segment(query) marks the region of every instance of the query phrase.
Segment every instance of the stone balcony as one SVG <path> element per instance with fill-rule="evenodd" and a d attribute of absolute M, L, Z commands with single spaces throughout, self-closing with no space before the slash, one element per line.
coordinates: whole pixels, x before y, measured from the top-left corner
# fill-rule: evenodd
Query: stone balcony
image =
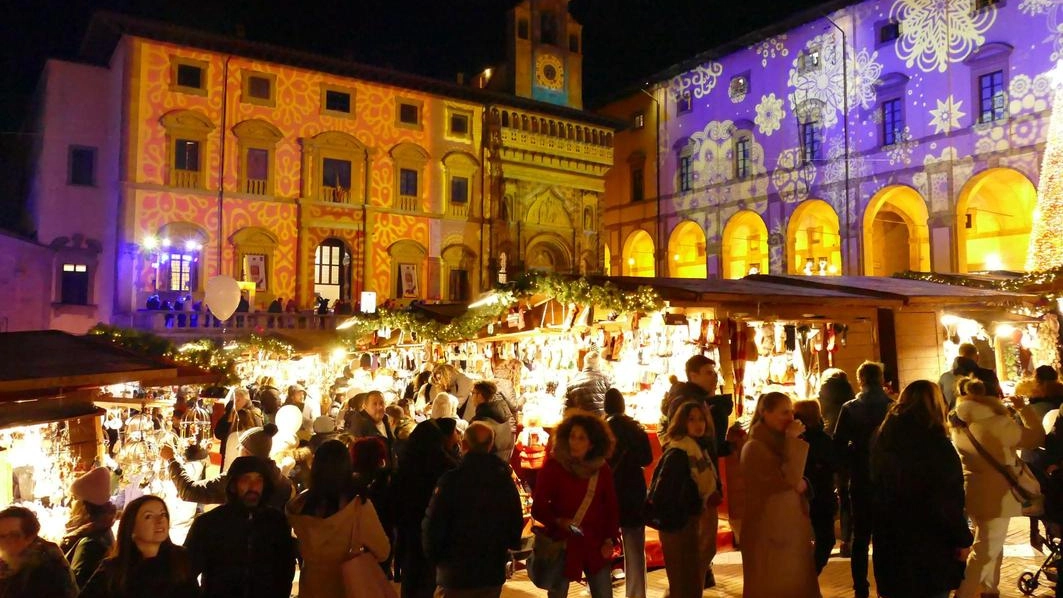
<path fill-rule="evenodd" d="M 317 337 L 324 333 L 333 333 L 338 325 L 348 319 L 349 315 L 326 314 L 322 316 L 310 311 L 295 313 L 271 313 L 265 312 L 237 313 L 224 322 L 205 312 L 153 310 L 139 310 L 131 315 L 133 327 L 178 341 L 209 337 L 236 336 L 253 333 L 257 334 L 278 333 L 294 337 Z"/>

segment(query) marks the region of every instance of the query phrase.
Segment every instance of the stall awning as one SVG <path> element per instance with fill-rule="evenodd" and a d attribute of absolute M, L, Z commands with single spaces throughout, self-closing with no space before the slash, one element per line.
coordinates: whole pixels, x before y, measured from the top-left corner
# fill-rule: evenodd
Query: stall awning
<path fill-rule="evenodd" d="M 62 389 L 68 390 L 150 380 L 160 383 L 175 379 L 179 371 L 175 365 L 128 351 L 101 339 L 75 336 L 61 331 L 31 331 L 0 334 L 0 401 L 23 399 L 30 395 L 39 395 Z"/>

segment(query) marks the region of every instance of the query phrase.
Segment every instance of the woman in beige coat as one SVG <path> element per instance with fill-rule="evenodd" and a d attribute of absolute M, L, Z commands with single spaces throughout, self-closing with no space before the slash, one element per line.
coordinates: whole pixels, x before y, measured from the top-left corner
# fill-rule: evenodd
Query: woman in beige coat
<path fill-rule="evenodd" d="M 1012 493 L 1010 482 L 979 453 L 961 426 L 953 425 L 950 435 L 960 455 L 964 472 L 967 514 L 975 525 L 975 540 L 968 558 L 964 580 L 955 594 L 959 598 L 977 598 L 981 596 L 997 596 L 1004 545 L 1011 517 L 1022 515 L 1022 506 Z M 1017 397 L 1011 400 L 1021 418 L 1021 424 L 997 397 L 986 396 L 984 383 L 972 378 L 960 380 L 959 395 L 953 416 L 966 424 L 979 444 L 1001 464 L 1017 471 L 1017 449 L 1031 449 L 1043 445 L 1045 433 L 1036 410 Z"/>
<path fill-rule="evenodd" d="M 315 452 L 311 470 L 310 487 L 290 502 L 286 509 L 288 519 L 300 541 L 303 563 L 299 586 L 300 598 L 345 598 L 341 568 L 342 563 L 347 559 L 348 549 L 369 551 L 379 562 L 385 561 L 390 553 L 390 543 L 371 501 L 359 495 L 353 477 L 349 451 L 343 443 L 337 440 L 327 440 Z M 351 547 L 352 536 L 355 532 L 357 545 Z"/>
<path fill-rule="evenodd" d="M 814 558 L 813 533 L 805 493 L 807 487 L 803 474 L 809 446 L 800 436 L 804 431 L 803 423 L 794 419 L 793 405 L 790 397 L 778 392 L 762 395 L 757 406 L 748 441 L 742 449 L 741 465 L 745 486 L 745 506 L 741 550 L 743 566 L 743 597 L 748 598 L 820 598 Z"/>

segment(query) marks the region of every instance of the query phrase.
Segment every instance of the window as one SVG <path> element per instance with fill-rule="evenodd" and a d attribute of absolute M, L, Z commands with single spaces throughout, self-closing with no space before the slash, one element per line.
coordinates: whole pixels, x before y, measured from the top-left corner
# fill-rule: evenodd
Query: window
<path fill-rule="evenodd" d="M 741 134 L 736 137 L 735 144 L 735 174 L 738 179 L 745 179 L 749 177 L 751 173 L 751 162 L 750 158 L 751 150 L 751 137 L 747 134 Z"/>
<path fill-rule="evenodd" d="M 631 171 L 631 200 L 634 202 L 638 202 L 644 200 L 644 170 L 641 168 L 633 168 Z"/>
<path fill-rule="evenodd" d="M 195 283 L 194 278 L 194 269 L 196 262 L 196 256 L 189 253 L 169 252 L 162 256 L 163 261 L 168 265 L 168 275 L 165 281 L 169 286 L 164 290 L 180 291 L 188 291 L 192 290 Z"/>
<path fill-rule="evenodd" d="M 517 34 L 519 39 L 528 39 L 529 35 L 529 22 L 525 19 L 519 19 L 517 26 Z"/>
<path fill-rule="evenodd" d="M 68 152 L 68 182 L 70 185 L 89 186 L 94 186 L 95 182 L 94 173 L 96 149 L 90 147 L 70 146 Z"/>
<path fill-rule="evenodd" d="M 314 279 L 315 285 L 339 285 L 341 281 L 341 268 L 344 250 L 343 246 L 339 241 L 330 240 L 318 246 L 316 250 Z"/>
<path fill-rule="evenodd" d="M 546 44 L 557 45 L 557 24 L 553 12 L 543 12 L 540 16 L 540 42 Z"/>
<path fill-rule="evenodd" d="M 738 99 L 743 98 L 749 93 L 749 79 L 747 75 L 739 75 L 732 77 L 729 87 L 729 97 L 732 99 Z"/>
<path fill-rule="evenodd" d="M 900 37 L 900 22 L 892 21 L 881 26 L 879 30 L 879 43 L 887 43 L 895 40 Z"/>
<path fill-rule="evenodd" d="M 449 275 L 448 300 L 458 302 L 467 300 L 469 296 L 469 280 L 468 271 L 459 269 L 451 269 Z"/>
<path fill-rule="evenodd" d="M 692 95 L 688 92 L 686 92 L 677 97 L 677 113 L 682 114 L 691 112 L 693 107 L 692 100 Z"/>
<path fill-rule="evenodd" d="M 678 170 L 679 186 L 681 192 L 687 192 L 693 190 L 693 173 L 691 167 L 691 157 L 683 155 L 679 159 L 679 166 Z"/>
<path fill-rule="evenodd" d="M 820 65 L 820 51 L 819 47 L 813 47 L 803 51 L 799 57 L 799 72 L 803 73 L 818 69 Z"/>
<path fill-rule="evenodd" d="M 189 64 L 178 64 L 176 67 L 176 85 L 180 87 L 184 87 L 192 89 L 203 89 L 204 85 L 204 69 L 200 66 Z"/>
<path fill-rule="evenodd" d="M 64 263 L 62 267 L 60 297 L 60 303 L 71 305 L 88 305 L 89 279 L 88 267 L 84 264 Z"/>
<path fill-rule="evenodd" d="M 175 160 L 174 165 L 177 170 L 194 171 L 199 171 L 199 149 L 200 145 L 198 141 L 183 139 L 177 139 L 175 143 Z"/>
<path fill-rule="evenodd" d="M 904 124 L 900 98 L 883 102 L 881 106 L 883 127 L 883 145 L 889 146 L 901 141 Z"/>
<path fill-rule="evenodd" d="M 1005 98 L 1003 72 L 999 70 L 979 76 L 979 123 L 988 123 L 1005 118 Z"/>
<path fill-rule="evenodd" d="M 399 108 L 399 119 L 400 123 L 411 125 L 419 125 L 419 108 L 416 104 L 400 103 Z"/>
<path fill-rule="evenodd" d="M 258 148 L 248 148 L 246 152 L 246 165 L 245 163 L 246 180 L 245 191 L 249 193 L 262 195 L 266 193 L 269 170 L 269 150 Z"/>
<path fill-rule="evenodd" d="M 469 179 L 466 177 L 455 176 L 451 178 L 451 203 L 464 204 L 468 203 L 469 195 Z"/>
<path fill-rule="evenodd" d="M 248 95 L 253 98 L 267 100 L 271 99 L 272 91 L 272 82 L 269 78 L 258 76 L 249 76 L 248 81 Z"/>
<path fill-rule="evenodd" d="M 1000 3 L 1000 0 L 974 0 L 973 4 L 975 12 L 985 10 L 995 5 Z"/>
<path fill-rule="evenodd" d="M 802 163 L 807 164 L 813 161 L 820 159 L 822 141 L 820 136 L 819 125 L 817 121 L 812 121 L 801 124 L 801 139 Z"/>
<path fill-rule="evenodd" d="M 351 189 L 352 163 L 348 160 L 329 158 L 322 158 L 322 181 L 323 199 L 326 201 L 346 203 Z"/>
<path fill-rule="evenodd" d="M 335 112 L 345 113 L 349 114 L 351 111 L 351 94 L 334 90 L 325 90 L 325 110 Z"/>
<path fill-rule="evenodd" d="M 450 134 L 455 135 L 464 136 L 468 134 L 469 130 L 469 117 L 465 114 L 452 114 L 450 118 Z"/>
<path fill-rule="evenodd" d="M 645 125 L 645 116 L 643 112 L 637 112 L 633 117 L 633 129 L 642 129 Z"/>
<path fill-rule="evenodd" d="M 418 196 L 418 173 L 416 170 L 403 168 L 404 169 L 400 169 L 400 195 L 407 196 Z"/>

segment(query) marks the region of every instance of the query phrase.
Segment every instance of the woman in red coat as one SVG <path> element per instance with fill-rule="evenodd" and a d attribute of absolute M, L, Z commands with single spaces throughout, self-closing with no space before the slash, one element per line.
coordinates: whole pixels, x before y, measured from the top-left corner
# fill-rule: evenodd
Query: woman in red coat
<path fill-rule="evenodd" d="M 555 432 L 551 454 L 539 474 L 534 491 L 532 513 L 535 520 L 542 524 L 551 538 L 566 541 L 564 581 L 548 591 L 549 598 L 566 598 L 570 581 L 578 581 L 585 573 L 592 598 L 611 598 L 612 592 L 610 573 L 615 538 L 619 532 L 619 511 L 612 473 L 605 461 L 612 449 L 613 440 L 608 427 L 601 418 L 582 412 L 575 412 L 564 419 Z M 590 498 L 583 514 L 578 513 L 589 494 Z M 593 492 L 588 491 L 593 483 Z"/>

